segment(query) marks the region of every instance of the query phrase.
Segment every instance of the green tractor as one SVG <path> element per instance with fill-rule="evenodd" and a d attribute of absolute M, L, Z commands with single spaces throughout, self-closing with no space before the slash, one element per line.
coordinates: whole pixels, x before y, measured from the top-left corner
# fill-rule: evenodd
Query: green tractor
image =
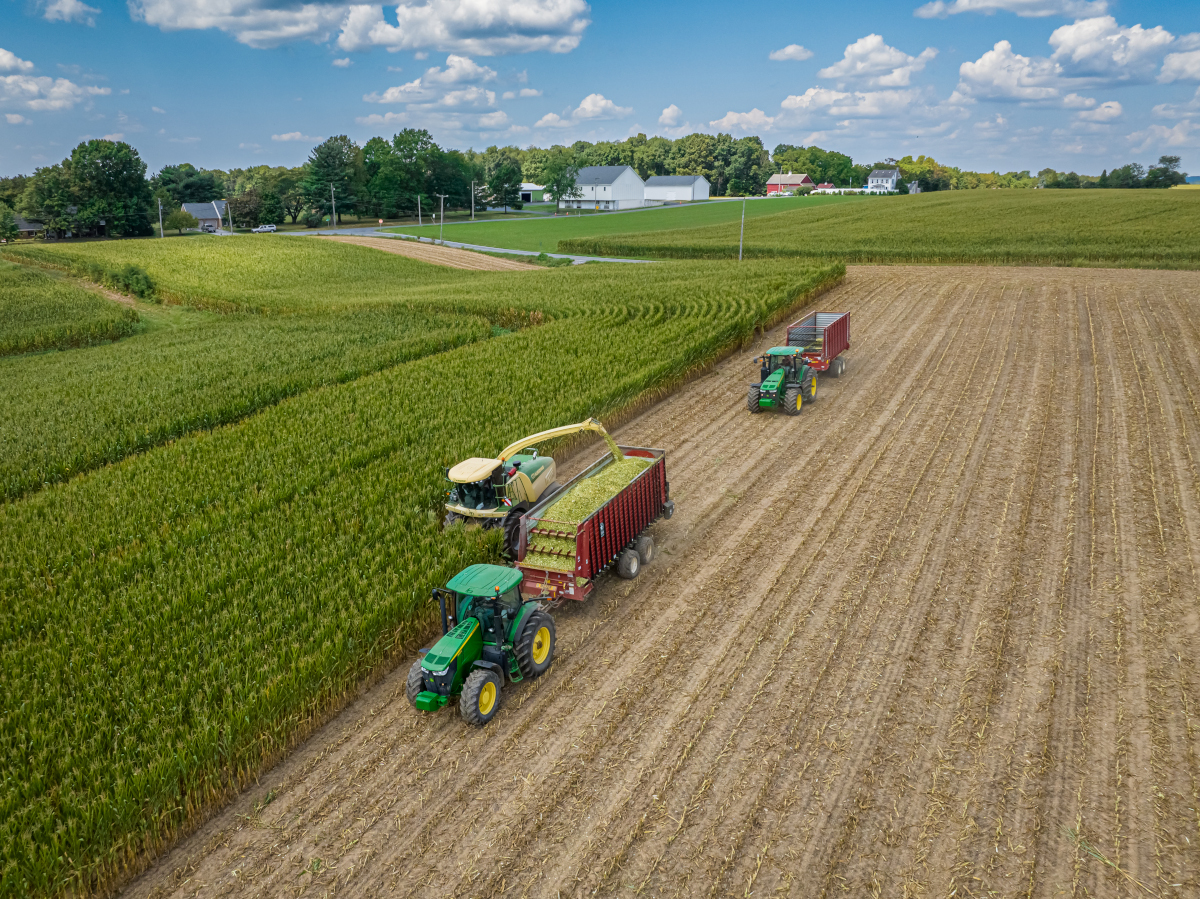
<path fill-rule="evenodd" d="M 552 618 L 537 600 L 523 600 L 520 591 L 522 571 L 497 565 L 475 564 L 466 568 L 449 581 L 445 589 L 434 589 L 433 596 L 440 605 L 443 637 L 414 663 L 407 676 L 406 697 L 419 711 L 437 711 L 458 697 L 459 712 L 467 723 L 482 726 L 492 719 L 499 709 L 501 688 L 506 684 L 539 677 L 551 666 L 555 644 L 555 626 Z"/>
<path fill-rule="evenodd" d="M 750 386 L 746 404 L 751 413 L 757 413 L 765 409 L 779 409 L 790 416 L 799 414 L 804 404 L 815 401 L 817 386 L 815 370 L 808 365 L 803 357 L 803 350 L 799 347 L 774 347 L 755 360 L 760 366 L 760 381 Z"/>

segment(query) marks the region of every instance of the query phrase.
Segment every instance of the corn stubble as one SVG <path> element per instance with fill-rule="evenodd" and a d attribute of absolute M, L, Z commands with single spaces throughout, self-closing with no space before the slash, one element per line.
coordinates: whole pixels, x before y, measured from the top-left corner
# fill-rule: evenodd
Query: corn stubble
<path fill-rule="evenodd" d="M 480 316 L 513 333 L 420 358 L 347 383 L 303 392 L 232 425 L 201 431 L 0 506 L 0 757 L 0 895 L 50 895 L 109 886 L 273 761 L 362 682 L 431 632 L 436 614 L 428 593 L 468 563 L 498 559 L 498 533 L 439 528 L 442 467 L 550 423 L 606 415 L 676 383 L 685 373 L 793 311 L 802 297 L 841 278 L 842 266 L 780 268 L 770 264 L 659 266 L 636 275 L 606 267 L 502 275 L 444 272 L 371 250 L 294 241 L 208 243 L 213 257 L 168 258 L 149 241 L 73 246 L 71 253 L 114 253 L 113 263 L 143 265 L 170 303 L 184 296 L 204 306 L 199 285 L 216 285 L 210 306 L 319 309 L 312 289 L 291 286 L 310 268 L 323 284 L 341 278 L 341 309 L 391 302 L 424 314 Z M 238 304 L 229 287 L 244 269 L 244 295 Z"/>

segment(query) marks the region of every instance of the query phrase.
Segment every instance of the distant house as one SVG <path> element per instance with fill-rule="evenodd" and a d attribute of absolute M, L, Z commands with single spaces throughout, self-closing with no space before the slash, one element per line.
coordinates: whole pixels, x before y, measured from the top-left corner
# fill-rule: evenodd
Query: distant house
<path fill-rule="evenodd" d="M 44 229 L 44 225 L 40 222 L 27 220 L 17 213 L 14 217 L 16 229 L 20 238 L 31 238 Z"/>
<path fill-rule="evenodd" d="M 878 193 L 895 192 L 899 190 L 900 178 L 900 170 L 893 168 L 887 169 L 876 169 L 871 172 L 867 181 L 867 193 Z"/>
<path fill-rule="evenodd" d="M 652 176 L 645 181 L 644 197 L 647 202 L 687 202 L 710 199 L 710 184 L 702 175 L 684 175 L 682 176 Z"/>
<path fill-rule="evenodd" d="M 566 208 L 594 208 L 600 210 L 611 210 L 641 207 L 645 205 L 645 183 L 630 166 L 588 166 L 579 169 L 575 182 L 581 193 L 581 197 L 564 201 Z"/>
<path fill-rule="evenodd" d="M 531 183 L 522 183 L 520 187 L 520 199 L 523 204 L 544 202 L 545 198 L 544 191 L 544 187 Z"/>
<path fill-rule="evenodd" d="M 835 189 L 835 185 L 827 182 L 816 185 L 816 189 L 821 190 L 828 190 Z"/>
<path fill-rule="evenodd" d="M 793 192 L 814 187 L 814 181 L 805 173 L 794 174 L 790 171 L 786 174 L 774 174 L 768 179 L 766 191 L 767 195 Z"/>
<path fill-rule="evenodd" d="M 197 219 L 201 228 L 209 225 L 216 229 L 221 229 L 226 221 L 226 203 L 223 199 L 206 203 L 183 203 L 181 207 L 183 211 L 188 213 Z"/>

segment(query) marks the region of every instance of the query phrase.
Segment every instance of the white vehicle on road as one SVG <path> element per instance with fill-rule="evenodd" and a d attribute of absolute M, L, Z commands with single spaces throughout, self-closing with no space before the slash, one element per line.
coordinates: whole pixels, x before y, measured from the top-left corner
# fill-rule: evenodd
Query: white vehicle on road
<path fill-rule="evenodd" d="M 276 233 L 276 225 L 272 224 L 264 224 L 252 229 L 252 233 Z"/>

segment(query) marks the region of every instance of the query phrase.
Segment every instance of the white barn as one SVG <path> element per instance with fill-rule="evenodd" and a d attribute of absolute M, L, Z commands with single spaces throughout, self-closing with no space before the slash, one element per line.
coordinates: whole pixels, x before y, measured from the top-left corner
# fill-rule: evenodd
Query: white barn
<path fill-rule="evenodd" d="M 701 175 L 683 175 L 681 176 L 652 176 L 646 180 L 644 196 L 647 202 L 687 202 L 710 199 L 710 183 Z"/>
<path fill-rule="evenodd" d="M 579 169 L 575 182 L 581 193 L 581 197 L 563 201 L 566 208 L 593 208 L 601 210 L 611 210 L 641 207 L 645 205 L 645 183 L 630 166 L 588 166 Z"/>

